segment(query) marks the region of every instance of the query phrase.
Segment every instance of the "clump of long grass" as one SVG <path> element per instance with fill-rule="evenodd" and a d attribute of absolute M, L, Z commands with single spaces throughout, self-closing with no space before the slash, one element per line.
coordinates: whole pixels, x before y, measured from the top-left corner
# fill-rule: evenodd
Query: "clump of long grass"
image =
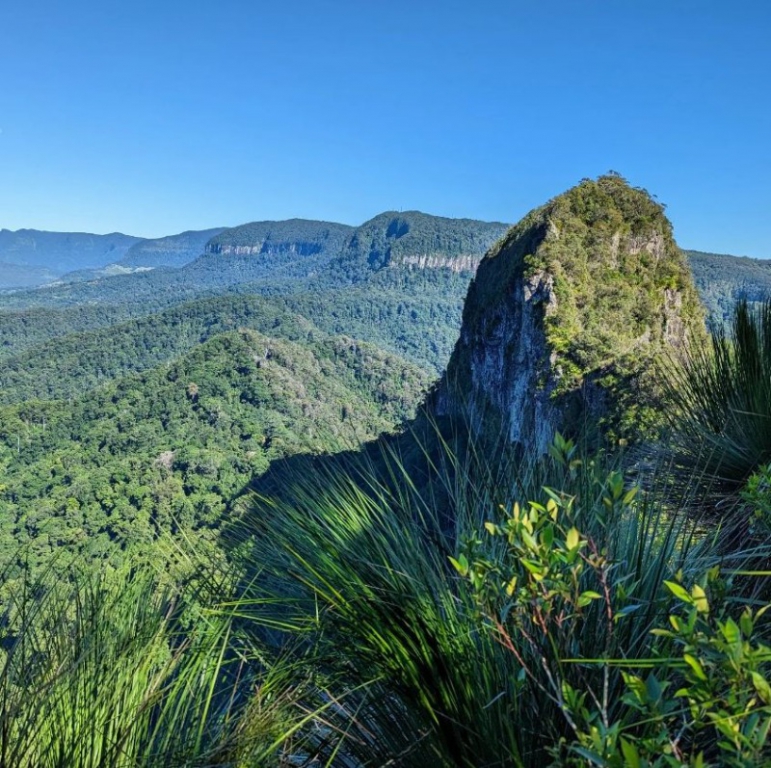
<path fill-rule="evenodd" d="M 306 640 L 297 649 L 317 677 L 317 700 L 307 703 L 311 708 L 334 698 L 336 705 L 324 712 L 323 727 L 318 732 L 317 751 L 341 765 L 463 765 L 505 765 L 503 744 L 516 745 L 515 723 L 508 716 L 516 674 L 513 659 L 508 659 L 494 639 L 471 620 L 474 609 L 468 594 L 459 593 L 447 559 L 451 551 L 434 511 L 407 507 L 376 477 L 366 489 L 349 477 L 337 476 L 315 484 L 311 479 L 294 487 L 290 502 L 278 498 L 258 500 L 249 526 L 254 546 L 245 556 L 260 568 L 260 576 L 246 592 L 241 607 L 254 621 Z"/>
<path fill-rule="evenodd" d="M 560 709 L 559 697 L 543 697 L 540 676 L 556 669 L 571 681 L 604 692 L 610 718 L 621 705 L 623 682 L 619 669 L 577 664 L 575 659 L 643 659 L 650 650 L 650 631 L 666 617 L 668 594 L 662 582 L 679 574 L 696 574 L 714 560 L 692 521 L 667 500 L 641 492 L 633 505 L 618 502 L 628 491 L 614 458 L 580 456 L 575 446 L 563 441 L 548 459 L 513 457 L 502 443 L 493 449 L 476 443 L 464 430 L 462 441 L 447 440 L 438 431 L 431 443 L 385 443 L 384 454 L 372 463 L 353 463 L 346 472 L 339 462 L 326 474 L 323 461 L 315 463 L 316 474 L 285 475 L 281 494 L 255 499 L 241 526 L 238 551 L 249 584 L 242 591 L 241 611 L 247 619 L 293 641 L 298 663 L 314 669 L 318 702 L 334 702 L 316 731 L 318 753 L 340 766 L 396 765 L 476 766 L 549 765 L 557 745 L 575 737 Z M 572 519 L 606 563 L 603 590 L 623 597 L 625 620 L 609 631 L 603 602 L 590 605 L 583 614 L 551 627 L 541 646 L 522 645 L 525 658 L 514 655 L 491 626 L 473 591 L 450 563 L 469 547 L 483 553 L 492 570 L 506 558 L 505 545 L 484 539 L 484 525 L 511 508 L 514 501 L 543 501 L 545 485 L 571 501 Z"/>
<path fill-rule="evenodd" d="M 20 581 L 9 595 L 0 640 L 0 765 L 16 768 L 117 768 L 141 766 L 203 766 L 277 763 L 291 719 L 286 703 L 289 687 L 265 665 L 260 650 L 237 633 L 230 614 L 185 604 L 187 597 L 181 589 L 161 585 L 153 572 L 99 573 L 72 580 L 57 578 L 51 571 L 30 582 Z"/>
<path fill-rule="evenodd" d="M 668 411 L 671 431 L 661 451 L 672 459 L 676 476 L 690 483 L 700 477 L 702 487 L 709 488 L 717 499 L 738 490 L 758 467 L 771 461 L 771 299 L 753 306 L 743 299 L 736 304 L 728 331 L 721 326 L 713 329 L 710 343 L 705 346 L 692 346 L 670 369 L 665 381 L 668 397 L 672 406 Z"/>

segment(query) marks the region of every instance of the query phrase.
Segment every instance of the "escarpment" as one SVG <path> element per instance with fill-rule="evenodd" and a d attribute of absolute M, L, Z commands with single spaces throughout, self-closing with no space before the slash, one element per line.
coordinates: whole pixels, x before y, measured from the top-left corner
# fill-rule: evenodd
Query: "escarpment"
<path fill-rule="evenodd" d="M 598 424 L 616 439 L 643 430 L 657 398 L 656 366 L 665 355 L 705 332 L 703 314 L 686 260 L 676 244 L 662 206 L 641 189 L 632 188 L 618 175 L 608 175 L 582 183 L 525 216 L 483 259 L 467 294 L 460 337 L 432 403 L 438 415 L 463 416 L 473 432 L 501 432 L 509 442 L 544 453 L 557 431 L 569 434 L 579 433 L 584 423 Z"/>
<path fill-rule="evenodd" d="M 272 256 L 285 255 L 304 257 L 325 253 L 331 256 L 337 253 L 353 228 L 346 225 L 329 222 L 297 219 L 282 221 L 268 221 L 254 222 L 225 230 L 209 240 L 204 251 L 208 254 L 216 254 L 240 256 Z"/>

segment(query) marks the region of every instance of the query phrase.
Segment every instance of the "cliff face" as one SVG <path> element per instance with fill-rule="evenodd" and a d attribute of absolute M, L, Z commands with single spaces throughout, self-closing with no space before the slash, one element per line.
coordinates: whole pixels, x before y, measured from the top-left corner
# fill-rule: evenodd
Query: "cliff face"
<path fill-rule="evenodd" d="M 305 257 L 325 253 L 331 257 L 339 251 L 348 235 L 354 228 L 345 225 L 328 222 L 294 219 L 285 221 L 274 221 L 254 222 L 225 230 L 210 239 L 206 246 L 205 253 L 241 256 L 278 256 L 282 255 Z"/>
<path fill-rule="evenodd" d="M 303 256 L 313 255 L 321 252 L 323 247 L 320 243 L 312 242 L 290 242 L 282 241 L 274 242 L 266 239 L 252 245 L 244 245 L 222 244 L 208 245 L 206 252 L 227 255 L 266 255 L 270 256 L 284 254 Z"/>
<path fill-rule="evenodd" d="M 443 268 L 458 272 L 473 273 L 487 250 L 506 232 L 508 226 L 502 223 L 438 217 L 415 211 L 382 213 L 356 229 L 345 243 L 340 255 L 331 265 L 339 274 L 353 280 L 360 279 L 370 273 L 393 267 L 419 270 Z"/>
<path fill-rule="evenodd" d="M 482 261 L 467 295 L 460 338 L 436 394 L 435 407 L 439 415 L 463 415 L 476 431 L 502 430 L 510 442 L 544 453 L 557 430 L 570 434 L 586 421 L 600 421 L 618 437 L 643 425 L 656 395 L 655 365 L 667 350 L 688 344 L 690 339 L 704 333 L 703 315 L 685 258 L 676 245 L 664 209 L 643 190 L 632 188 L 619 176 L 611 175 L 584 182 L 527 215 Z"/>

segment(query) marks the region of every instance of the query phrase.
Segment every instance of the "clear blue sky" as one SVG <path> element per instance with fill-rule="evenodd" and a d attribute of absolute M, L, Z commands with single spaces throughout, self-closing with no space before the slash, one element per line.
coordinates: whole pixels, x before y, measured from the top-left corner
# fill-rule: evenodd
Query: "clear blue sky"
<path fill-rule="evenodd" d="M 128 233 L 151 236 L 260 219 L 307 217 L 357 224 L 386 209 L 418 209 L 439 215 L 512 221 L 582 178 L 614 169 L 666 202 L 680 244 L 687 247 L 771 258 L 771 4 L 763 0 L 393 0 L 389 3 L 365 0 L 1 0 L 0 11 L 0 227 Z"/>

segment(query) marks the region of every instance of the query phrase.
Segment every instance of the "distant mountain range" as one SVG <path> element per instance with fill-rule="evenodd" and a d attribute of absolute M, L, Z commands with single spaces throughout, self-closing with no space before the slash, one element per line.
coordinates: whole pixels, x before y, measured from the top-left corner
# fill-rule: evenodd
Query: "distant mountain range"
<path fill-rule="evenodd" d="M 304 271 L 325 266 L 338 256 L 337 271 L 350 280 L 360 278 L 362 273 L 393 263 L 416 267 L 448 267 L 456 271 L 473 271 L 486 249 L 507 230 L 507 224 L 437 217 L 417 212 L 385 212 L 357 227 L 337 223 L 297 219 L 282 221 L 257 221 L 235 227 L 186 232 L 155 239 L 141 239 L 117 233 L 109 235 L 45 232 L 26 230 L 0 232 L 0 289 L 29 288 L 57 282 L 84 282 L 158 268 L 181 268 L 204 256 L 207 260 L 197 266 L 205 271 L 219 262 L 216 257 L 228 257 L 230 270 L 239 263 L 232 260 L 247 257 L 248 271 L 307 259 Z"/>
<path fill-rule="evenodd" d="M 144 242 L 133 248 L 125 260 L 98 271 L 81 271 L 37 290 L 7 292 L 0 300 L 0 353 L 5 359 L 71 332 L 88 332 L 162 311 L 183 302 L 233 294 L 272 296 L 290 311 L 307 317 L 328 333 L 349 335 L 371 342 L 440 373 L 455 341 L 463 299 L 474 269 L 488 248 L 508 229 L 505 224 L 439 218 L 416 212 L 382 214 L 357 228 L 332 223 L 292 220 L 285 222 L 257 222 L 221 231 L 207 240 L 202 255 L 182 267 L 150 267 L 137 255 L 146 250 Z M 116 349 L 116 341 L 98 336 L 71 340 L 74 348 Z M 251 325 L 240 309 L 227 310 L 240 324 Z M 29 359 L 15 361 L 12 368 L 38 370 Z M 36 349 L 42 359 L 52 360 L 52 350 Z M 39 380 L 59 378 L 54 369 Z M 133 360 L 146 359 L 132 353 Z"/>
<path fill-rule="evenodd" d="M 128 268 L 145 267 L 180 267 L 190 262 L 203 253 L 207 243 L 224 229 L 215 228 L 198 231 L 187 231 L 179 234 L 153 239 L 142 240 L 131 247 L 117 265 Z"/>
<path fill-rule="evenodd" d="M 133 245 L 142 239 L 118 233 L 99 235 L 87 233 L 61 233 L 24 229 L 16 231 L 1 229 L 0 234 L 0 287 L 26 287 L 47 282 L 73 270 L 99 268 L 122 259 Z"/>
<path fill-rule="evenodd" d="M 174 299 L 162 304 L 219 293 L 229 286 L 313 278 L 329 286 L 357 283 L 387 267 L 402 270 L 445 269 L 470 277 L 487 249 L 508 231 L 506 223 L 444 218 L 413 211 L 381 213 L 358 227 L 314 220 L 258 221 L 233 227 L 191 231 L 154 239 L 144 239 L 118 233 L 103 235 L 0 229 L 0 290 L 22 291 L 50 285 L 51 289 L 28 300 L 21 294 L 9 305 L 66 305 L 119 298 L 127 293 L 135 297 L 173 293 Z M 712 316 L 725 317 L 737 296 L 758 297 L 771 294 L 771 261 L 686 250 L 702 300 Z M 285 281 L 278 292 L 290 292 Z"/>

